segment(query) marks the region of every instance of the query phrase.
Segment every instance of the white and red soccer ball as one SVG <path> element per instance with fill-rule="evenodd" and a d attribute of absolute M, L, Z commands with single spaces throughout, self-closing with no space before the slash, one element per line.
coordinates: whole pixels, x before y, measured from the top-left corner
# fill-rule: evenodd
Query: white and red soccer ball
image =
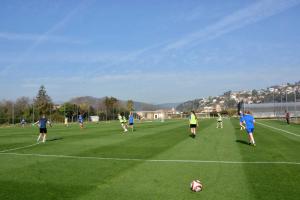
<path fill-rule="evenodd" d="M 203 187 L 202 183 L 198 180 L 193 180 L 190 185 L 191 190 L 195 192 L 198 192 L 202 191 Z"/>

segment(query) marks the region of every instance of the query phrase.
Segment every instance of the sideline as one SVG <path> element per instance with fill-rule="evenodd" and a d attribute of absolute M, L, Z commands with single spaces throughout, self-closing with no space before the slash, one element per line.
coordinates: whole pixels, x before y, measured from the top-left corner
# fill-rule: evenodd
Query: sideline
<path fill-rule="evenodd" d="M 60 155 L 42 154 L 38 154 L 14 153 L 10 153 L 0 152 L 0 155 L 6 155 L 21 156 L 42 157 L 58 158 L 77 159 L 100 160 L 124 161 L 130 161 L 151 162 L 159 162 L 164 163 L 162 162 L 169 163 L 202 163 L 223 164 L 271 164 L 292 165 L 300 165 L 300 162 L 279 161 L 273 161 L 275 162 L 267 161 L 252 161 L 247 162 L 239 161 L 227 161 L 207 160 L 162 160 L 156 159 L 158 160 L 150 159 L 145 159 L 125 158 L 115 158 L 95 157 L 74 156 L 68 155 Z"/>
<path fill-rule="evenodd" d="M 23 149 L 38 145 L 40 143 L 35 143 L 33 144 L 21 147 L 14 148 L 10 149 L 5 149 L 0 151 L 0 153 L 3 153 L 16 150 Z"/>
<path fill-rule="evenodd" d="M 298 134 L 293 133 L 285 130 L 281 129 L 271 126 L 258 122 L 256 122 L 256 123 L 266 127 L 281 131 L 285 133 L 299 137 L 300 137 L 300 135 Z"/>

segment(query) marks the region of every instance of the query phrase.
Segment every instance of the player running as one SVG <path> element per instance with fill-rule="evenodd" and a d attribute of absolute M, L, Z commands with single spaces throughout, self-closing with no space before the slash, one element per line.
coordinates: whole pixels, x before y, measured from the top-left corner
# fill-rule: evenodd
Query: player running
<path fill-rule="evenodd" d="M 218 113 L 217 126 L 216 128 L 223 128 L 223 124 L 222 117 L 220 113 Z"/>
<path fill-rule="evenodd" d="M 81 113 L 78 117 L 78 121 L 81 129 L 83 129 L 83 117 Z"/>
<path fill-rule="evenodd" d="M 246 126 L 246 130 L 248 134 L 249 138 L 249 145 L 251 145 L 256 146 L 256 145 L 253 134 L 254 132 L 254 128 L 255 120 L 253 116 L 251 115 L 250 111 L 246 111 L 246 113 L 243 118 L 243 122 L 244 122 Z"/>
<path fill-rule="evenodd" d="M 132 112 L 130 112 L 129 119 L 129 128 L 130 126 L 132 133 L 134 129 L 134 117 Z"/>
<path fill-rule="evenodd" d="M 39 142 L 42 137 L 42 141 L 44 144 L 46 140 L 47 130 L 47 124 L 51 125 L 49 126 L 52 127 L 51 122 L 46 118 L 44 114 L 43 113 L 42 118 L 38 119 L 40 120 L 35 123 L 34 124 L 34 125 L 38 124 L 39 126 L 40 133 L 38 137 L 37 141 L 39 144 Z"/>
<path fill-rule="evenodd" d="M 122 114 L 118 114 L 118 118 L 120 122 L 122 127 L 124 129 L 124 133 L 125 132 L 129 131 L 127 129 L 127 123 L 126 125 L 127 121 L 124 115 L 124 114 L 125 113 L 120 113 Z"/>
<path fill-rule="evenodd" d="M 190 136 L 193 138 L 197 137 L 196 136 L 196 129 L 198 125 L 198 120 L 196 115 L 194 111 L 191 111 L 191 114 L 189 118 L 189 122 L 190 126 L 191 134 Z"/>
<path fill-rule="evenodd" d="M 243 121 L 244 113 L 243 115 L 242 111 L 240 111 L 240 130 L 245 130 L 246 128 L 243 124 L 243 123 L 244 119 Z"/>

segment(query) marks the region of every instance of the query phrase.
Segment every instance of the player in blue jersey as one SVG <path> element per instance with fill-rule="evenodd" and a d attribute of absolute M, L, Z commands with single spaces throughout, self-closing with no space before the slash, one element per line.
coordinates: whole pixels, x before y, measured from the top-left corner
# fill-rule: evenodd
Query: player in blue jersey
<path fill-rule="evenodd" d="M 253 134 L 254 132 L 254 128 L 255 120 L 253 116 L 251 115 L 250 111 L 247 111 L 243 118 L 243 122 L 244 122 L 246 126 L 246 130 L 248 134 L 249 138 L 249 145 L 251 145 L 256 146 L 256 145 Z"/>
<path fill-rule="evenodd" d="M 240 111 L 240 130 L 245 130 L 246 128 L 243 124 L 243 123 L 244 119 L 243 121 L 244 113 L 243 115 L 242 111 Z"/>
<path fill-rule="evenodd" d="M 132 112 L 130 112 L 129 119 L 129 126 L 131 129 L 133 133 L 134 127 L 134 117 Z"/>
<path fill-rule="evenodd" d="M 81 113 L 78 117 L 78 122 L 80 126 L 81 129 L 83 129 L 83 117 Z"/>
<path fill-rule="evenodd" d="M 42 141 L 44 144 L 46 140 L 47 130 L 47 124 L 49 124 L 51 128 L 51 126 L 52 126 L 50 121 L 46 118 L 44 114 L 43 114 L 41 118 L 35 123 L 34 124 L 34 125 L 38 124 L 39 128 L 39 131 L 40 133 L 38 137 L 37 142 L 39 142 L 42 137 Z"/>

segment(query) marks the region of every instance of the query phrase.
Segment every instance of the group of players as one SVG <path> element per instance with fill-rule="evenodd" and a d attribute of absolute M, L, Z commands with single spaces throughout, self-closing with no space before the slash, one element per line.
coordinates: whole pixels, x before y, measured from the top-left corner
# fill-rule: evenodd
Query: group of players
<path fill-rule="evenodd" d="M 41 118 L 36 122 L 31 125 L 35 126 L 33 125 L 38 125 L 40 134 L 39 135 L 37 139 L 38 144 L 39 143 L 41 139 L 44 144 L 46 142 L 47 130 L 47 125 L 48 123 L 50 127 L 52 126 L 51 122 L 46 117 L 44 113 Z M 118 118 L 124 131 L 124 133 L 128 132 L 128 125 L 130 128 L 132 133 L 134 130 L 134 119 L 133 112 L 130 112 L 128 120 L 128 124 L 127 125 L 127 120 L 124 113 L 120 113 L 118 114 Z M 84 119 L 82 114 L 78 115 L 78 122 L 81 129 L 85 128 L 84 127 Z M 26 121 L 22 119 L 21 122 L 22 127 L 24 127 L 25 122 Z M 68 126 L 68 122 L 69 121 L 65 120 L 65 126 Z"/>
<path fill-rule="evenodd" d="M 250 145 L 256 146 L 256 145 L 253 134 L 254 132 L 255 119 L 254 118 L 251 114 L 250 111 L 246 111 L 245 114 L 241 112 L 239 113 L 240 117 L 240 130 L 246 130 L 247 134 L 248 134 L 249 144 Z M 196 136 L 196 129 L 198 126 L 198 120 L 196 115 L 194 111 L 191 111 L 191 113 L 189 119 L 189 123 L 191 132 L 190 136 L 193 138 L 197 137 Z M 222 117 L 220 113 L 218 113 L 217 124 L 217 128 L 223 128 L 223 122 Z"/>
<path fill-rule="evenodd" d="M 246 130 L 249 140 L 249 145 L 251 145 L 256 146 L 256 145 L 253 134 L 254 132 L 254 126 L 255 122 L 254 118 L 251 114 L 250 111 L 246 111 L 244 115 L 241 111 L 240 114 L 240 130 Z M 39 125 L 40 133 L 38 137 L 37 142 L 40 142 L 41 139 L 43 143 L 45 143 L 46 139 L 47 131 L 47 125 L 48 123 L 51 127 L 52 126 L 50 121 L 46 118 L 44 114 L 43 114 L 41 118 L 36 122 L 32 125 Z M 128 124 L 124 113 L 119 113 L 118 116 L 122 129 L 123 129 L 124 133 L 128 132 L 128 125 L 133 133 L 134 129 L 134 119 L 133 112 L 130 112 L 128 120 Z M 191 111 L 191 113 L 189 119 L 189 124 L 191 132 L 190 136 L 193 138 L 197 137 L 196 136 L 196 130 L 198 126 L 199 126 L 197 117 L 194 111 Z M 217 124 L 217 128 L 223 128 L 223 123 L 221 114 L 218 113 Z M 82 115 L 78 115 L 78 121 L 81 129 L 83 128 L 83 124 L 84 120 Z"/>

